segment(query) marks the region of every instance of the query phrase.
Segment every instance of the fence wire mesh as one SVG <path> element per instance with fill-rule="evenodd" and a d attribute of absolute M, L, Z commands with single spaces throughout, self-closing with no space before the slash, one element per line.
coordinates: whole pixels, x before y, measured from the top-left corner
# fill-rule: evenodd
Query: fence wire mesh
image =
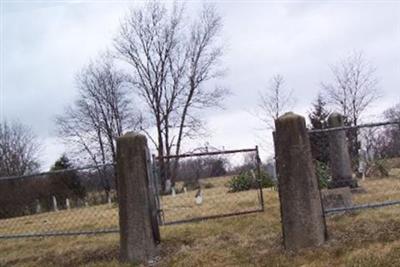
<path fill-rule="evenodd" d="M 75 169 L 69 169 L 24 176 L 16 177 L 6 177 L 0 178 L 0 238 L 8 238 L 50 236 L 105 233 L 118 232 L 118 209 L 115 185 L 115 177 L 114 164 L 106 164 L 99 166 L 91 166 Z"/>
<path fill-rule="evenodd" d="M 325 208 L 325 213 L 330 214 L 346 211 L 351 211 L 374 208 L 386 207 L 400 204 L 400 122 L 386 122 L 363 124 L 358 126 L 342 127 L 313 130 L 309 131 L 310 141 L 312 153 L 316 169 L 316 174 L 319 179 L 321 189 L 351 186 L 351 202 L 342 207 L 333 207 Z M 351 171 L 351 181 L 347 180 L 343 180 L 343 185 L 334 181 L 332 175 L 336 170 L 331 170 L 339 166 L 331 161 L 341 161 L 344 158 L 339 158 L 334 153 L 338 151 L 340 144 L 336 142 L 332 142 L 332 135 L 336 135 L 341 132 L 345 137 L 346 148 L 348 152 Z"/>
<path fill-rule="evenodd" d="M 218 151 L 211 151 L 207 149 L 198 149 L 196 153 L 186 154 L 176 156 L 157 158 L 158 166 L 156 166 L 158 176 L 160 222 L 164 225 L 237 215 L 262 211 L 264 210 L 263 195 L 262 187 L 271 187 L 275 185 L 273 178 L 263 167 L 259 159 L 257 148 L 240 150 Z"/>

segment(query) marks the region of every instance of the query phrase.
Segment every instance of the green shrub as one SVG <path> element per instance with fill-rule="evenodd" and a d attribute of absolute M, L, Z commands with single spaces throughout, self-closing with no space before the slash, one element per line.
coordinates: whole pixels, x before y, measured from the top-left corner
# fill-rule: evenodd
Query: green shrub
<path fill-rule="evenodd" d="M 315 166 L 316 174 L 319 181 L 319 185 L 321 189 L 323 188 L 327 188 L 328 186 L 329 181 L 331 180 L 330 169 L 328 165 L 320 161 L 316 161 Z"/>
<path fill-rule="evenodd" d="M 274 187 L 275 185 L 275 183 L 272 178 L 267 172 L 263 171 L 261 171 L 260 179 L 261 187 L 263 188 L 267 188 Z"/>
<path fill-rule="evenodd" d="M 275 184 L 268 173 L 264 171 L 261 171 L 261 174 L 260 181 L 256 180 L 251 172 L 252 171 L 242 171 L 239 175 L 235 176 L 234 175 L 228 183 L 229 191 L 230 192 L 236 192 L 259 188 L 259 183 L 261 183 L 262 188 L 266 188 L 275 186 Z"/>
<path fill-rule="evenodd" d="M 247 171 L 243 171 L 245 172 L 242 172 L 238 175 L 237 176 L 233 176 L 229 182 L 228 181 L 229 192 L 234 192 L 245 191 L 251 189 L 252 184 L 252 180 L 253 180 L 250 173 Z"/>

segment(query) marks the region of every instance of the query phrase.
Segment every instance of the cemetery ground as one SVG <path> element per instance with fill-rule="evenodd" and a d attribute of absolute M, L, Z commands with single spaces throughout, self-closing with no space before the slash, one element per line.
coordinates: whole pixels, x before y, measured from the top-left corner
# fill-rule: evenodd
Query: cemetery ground
<path fill-rule="evenodd" d="M 278 195 L 276 191 L 264 188 L 265 212 L 206 221 L 161 227 L 162 242 L 161 247 L 161 257 L 155 266 L 400 266 L 400 206 L 395 206 L 330 216 L 326 217 L 329 236 L 328 242 L 321 247 L 303 250 L 295 254 L 284 251 L 281 242 L 281 227 Z M 91 236 L 34 238 L 14 240 L 0 240 L 0 266 L 126 266 L 118 262 L 119 235 L 114 234 Z M 116 223 L 116 207 L 104 206 L 93 207 L 28 216 L 0 222 L 0 231 L 6 231 L 8 227 L 13 228 L 13 220 L 21 220 L 25 222 L 26 227 L 46 221 L 56 223 L 66 219 L 61 215 L 66 212 L 72 213 L 76 223 L 73 227 L 92 227 L 100 222 L 96 216 L 90 217 L 85 209 L 104 209 L 102 216 L 115 217 L 110 223 Z M 377 178 L 360 181 L 360 185 L 368 192 L 353 194 L 353 204 L 368 203 L 400 199 L 400 169 L 392 169 L 390 178 Z M 226 203 L 236 194 L 243 194 L 243 203 L 249 203 L 246 192 L 225 194 L 219 199 L 225 199 Z M 221 194 L 220 188 L 217 186 L 208 190 L 214 190 L 215 195 Z M 187 204 L 180 202 L 180 206 L 175 208 L 187 210 Z M 173 209 L 173 200 L 166 201 Z M 113 225 L 102 225 L 107 228 Z M 184 212 L 178 212 L 183 216 Z"/>

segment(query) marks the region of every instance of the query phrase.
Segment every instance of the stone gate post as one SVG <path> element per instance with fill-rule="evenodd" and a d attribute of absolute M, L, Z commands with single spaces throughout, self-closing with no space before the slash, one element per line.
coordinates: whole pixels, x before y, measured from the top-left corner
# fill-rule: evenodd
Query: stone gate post
<path fill-rule="evenodd" d="M 157 234 L 159 230 L 157 222 L 153 218 L 153 206 L 151 203 L 154 197 L 153 193 L 149 188 L 150 179 L 148 165 L 148 150 L 146 137 L 142 135 L 129 133 L 117 139 L 117 169 L 119 214 L 120 236 L 120 257 L 122 262 L 138 263 L 142 263 L 146 264 L 158 254 L 157 247 L 158 239 Z"/>
<path fill-rule="evenodd" d="M 305 123 L 305 119 L 301 116 L 291 113 L 286 113 L 275 121 L 276 130 L 275 135 L 276 162 L 277 166 L 279 196 L 281 207 L 281 215 L 284 245 L 286 249 L 294 251 L 304 248 L 321 245 L 325 242 L 327 235 L 325 221 L 317 177 L 316 177 L 312 160 L 309 138 Z"/>

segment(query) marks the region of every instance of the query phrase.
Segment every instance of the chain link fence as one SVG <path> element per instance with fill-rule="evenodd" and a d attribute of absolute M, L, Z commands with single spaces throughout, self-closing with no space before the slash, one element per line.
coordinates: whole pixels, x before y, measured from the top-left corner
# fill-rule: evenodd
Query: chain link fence
<path fill-rule="evenodd" d="M 115 185 L 115 169 L 114 163 L 96 166 L 89 166 L 81 168 L 61 170 L 17 177 L 0 177 L 0 238 L 37 237 L 46 236 L 111 233 L 118 232 L 118 209 Z"/>
<path fill-rule="evenodd" d="M 15 177 L 0 177 L 0 239 L 111 233 L 118 233 L 118 206 L 115 185 L 115 163 L 71 169 L 67 169 Z M 196 221 L 264 211 L 264 205 L 263 188 L 275 188 L 275 181 L 271 170 L 262 165 L 256 147 L 251 149 L 216 151 L 206 151 L 167 157 L 149 159 L 149 165 L 154 175 L 149 175 L 151 186 L 157 193 L 155 202 L 160 225 L 166 225 Z M 165 166 L 162 174 L 160 162 Z"/>
<path fill-rule="evenodd" d="M 320 182 L 320 186 L 323 191 L 327 188 L 338 188 L 346 186 L 351 187 L 351 202 L 341 207 L 325 208 L 325 214 L 334 214 L 340 212 L 350 211 L 391 206 L 400 204 L 400 122 L 394 121 L 387 122 L 372 123 L 355 126 L 347 126 L 313 130 L 309 130 L 310 141 L 312 153 L 314 160 L 316 172 Z M 342 133 L 345 138 L 345 142 L 349 157 L 349 163 L 351 170 L 351 177 L 347 180 L 342 180 L 343 186 L 332 178 L 332 174 L 336 171 L 331 169 L 341 165 L 333 164 L 333 161 L 343 160 L 343 158 L 339 158 L 333 153 L 337 153 L 339 144 L 332 141 L 333 135 L 336 135 Z"/>
<path fill-rule="evenodd" d="M 184 154 L 175 156 L 156 158 L 157 165 L 156 170 L 157 184 L 159 195 L 159 219 L 161 225 L 166 225 L 203 220 L 264 211 L 263 187 L 273 187 L 275 183 L 272 176 L 262 167 L 258 152 L 258 147 L 250 149 L 217 151 L 212 151 L 208 148 L 198 149 L 196 153 Z"/>

